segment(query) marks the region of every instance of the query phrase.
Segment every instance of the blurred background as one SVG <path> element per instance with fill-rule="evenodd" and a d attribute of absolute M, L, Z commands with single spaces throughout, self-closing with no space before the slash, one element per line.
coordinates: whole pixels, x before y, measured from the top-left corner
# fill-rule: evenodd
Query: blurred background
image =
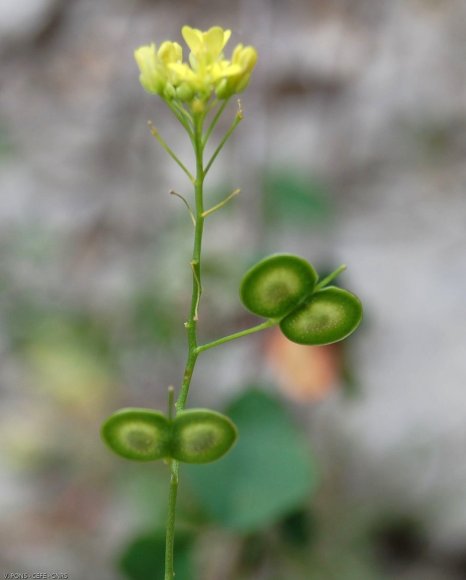
<path fill-rule="evenodd" d="M 242 97 L 245 118 L 209 175 L 206 194 L 208 208 L 238 186 L 243 192 L 223 210 L 207 219 L 200 333 L 205 341 L 246 327 L 257 321 L 241 307 L 237 289 L 243 273 L 254 261 L 274 251 L 294 252 L 308 259 L 323 273 L 345 262 L 349 267 L 338 282 L 361 297 L 366 315 L 360 330 L 341 346 L 315 348 L 294 346 L 272 330 L 210 351 L 201 357 L 192 386 L 190 406 L 208 406 L 231 414 L 242 436 L 233 453 L 215 465 L 182 470 L 176 569 L 178 580 L 458 580 L 466 577 L 466 195 L 466 3 L 462 0 L 216 0 L 165 1 L 147 0 L 0 0 L 0 572 L 63 573 L 71 579 L 142 580 L 161 578 L 168 475 L 164 465 L 132 465 L 110 454 L 100 441 L 98 428 L 107 415 L 122 406 L 166 407 L 167 385 L 180 383 L 186 351 L 184 323 L 190 298 L 192 226 L 182 203 L 167 193 L 172 189 L 191 197 L 189 183 L 147 130 L 151 119 L 182 158 L 193 163 L 188 141 L 161 101 L 141 90 L 132 51 L 141 44 L 179 39 L 182 24 L 206 29 L 215 24 L 234 30 L 227 53 L 239 42 L 256 46 L 260 57 L 250 86 Z M 223 118 L 217 139 L 236 113 L 234 102 Z"/>

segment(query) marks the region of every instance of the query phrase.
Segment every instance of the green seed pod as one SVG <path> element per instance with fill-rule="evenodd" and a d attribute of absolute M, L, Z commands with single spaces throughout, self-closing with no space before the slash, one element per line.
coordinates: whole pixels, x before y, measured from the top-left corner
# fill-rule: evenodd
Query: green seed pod
<path fill-rule="evenodd" d="M 173 422 L 171 449 L 171 456 L 175 459 L 187 463 L 206 463 L 215 461 L 228 452 L 237 439 L 237 430 L 233 422 L 226 416 L 211 410 L 203 409 L 192 409 L 179 413 Z"/>
<path fill-rule="evenodd" d="M 103 424 L 101 430 L 102 440 L 117 454 L 128 459 L 138 461 L 150 461 L 168 457 L 170 453 L 170 441 L 171 427 L 168 419 L 160 412 L 142 408 L 126 408 L 118 411 L 109 417 Z"/>
<path fill-rule="evenodd" d="M 297 306 L 299 302 L 312 293 L 318 277 L 313 267 L 306 261 L 300 257 L 289 254 L 277 254 L 265 258 L 250 269 L 245 275 L 241 283 L 240 292 L 241 299 L 246 308 L 255 314 L 268 318 L 282 318 Z"/>
<path fill-rule="evenodd" d="M 306 345 L 324 345 L 340 341 L 350 335 L 360 324 L 362 317 L 362 306 L 360 301 L 356 296 L 345 290 L 334 287 L 328 287 L 310 296 L 302 305 L 301 305 L 280 322 L 280 327 L 284 335 L 293 342 Z"/>

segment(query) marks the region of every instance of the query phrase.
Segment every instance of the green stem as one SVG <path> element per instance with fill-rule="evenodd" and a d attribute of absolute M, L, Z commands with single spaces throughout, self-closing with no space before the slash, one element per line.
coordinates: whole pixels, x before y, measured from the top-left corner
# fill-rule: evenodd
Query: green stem
<path fill-rule="evenodd" d="M 165 571 L 165 580 L 171 580 L 175 577 L 174 566 L 174 547 L 175 525 L 176 504 L 178 488 L 178 477 L 179 465 L 177 461 L 173 460 L 170 463 L 170 470 L 171 474 L 170 483 L 168 507 L 168 511 L 166 535 Z"/>
<path fill-rule="evenodd" d="M 194 146 L 196 161 L 196 176 L 194 180 L 195 206 L 195 228 L 193 252 L 191 264 L 192 270 L 192 295 L 190 311 L 188 320 L 185 324 L 188 340 L 188 355 L 180 393 L 175 406 L 177 414 L 184 410 L 194 369 L 198 355 L 197 348 L 197 332 L 198 310 L 202 290 L 201 281 L 201 255 L 204 220 L 203 214 L 204 210 L 203 203 L 203 187 L 205 175 L 203 164 L 203 146 L 202 142 L 204 114 L 200 113 L 194 116 Z M 170 465 L 171 473 L 167 524 L 166 537 L 165 572 L 165 580 L 174 580 L 174 543 L 176 503 L 179 478 L 179 465 L 177 461 L 171 461 Z"/>
<path fill-rule="evenodd" d="M 251 334 L 270 328 L 276 325 L 280 321 L 272 319 L 270 319 L 265 322 L 250 328 L 221 338 L 203 345 L 198 346 L 196 350 L 197 354 L 199 354 L 207 350 L 242 337 Z"/>
<path fill-rule="evenodd" d="M 335 278 L 336 278 L 339 274 L 347 269 L 346 265 L 342 264 L 335 270 L 317 284 L 314 289 L 314 292 L 320 290 L 326 286 Z"/>
<path fill-rule="evenodd" d="M 242 114 L 241 109 L 237 114 L 231 126 L 220 143 L 206 167 L 204 169 L 203 150 L 207 139 L 203 135 L 203 128 L 206 112 L 192 114 L 193 131 L 190 135 L 194 147 L 196 162 L 196 172 L 195 179 L 160 137 L 155 129 L 154 135 L 190 178 L 194 185 L 195 202 L 194 221 L 195 229 L 193 250 L 191 263 L 192 273 L 192 296 L 189 317 L 185 325 L 187 330 L 188 346 L 188 354 L 182 383 L 179 396 L 175 404 L 175 416 L 184 410 L 187 401 L 190 385 L 198 355 L 204 350 L 269 327 L 277 324 L 277 320 L 269 320 L 255 327 L 198 347 L 197 340 L 197 333 L 198 311 L 202 292 L 201 273 L 201 260 L 202 240 L 205 216 L 213 212 L 215 208 L 204 212 L 203 193 L 203 187 L 206 174 L 225 143 L 241 120 Z M 175 575 L 174 568 L 174 546 L 176 503 L 179 481 L 179 463 L 172 459 L 169 464 L 171 473 L 166 535 L 165 570 L 165 580 L 173 580 Z M 220 115 L 216 115 L 207 132 L 207 138 L 213 130 Z M 182 111 L 176 111 L 182 116 Z M 225 205 L 223 201 L 220 206 Z M 223 112 L 224 104 L 221 108 Z"/>
<path fill-rule="evenodd" d="M 201 113 L 195 116 L 195 138 L 194 138 L 196 162 L 196 178 L 194 182 L 195 196 L 195 222 L 194 245 L 191 263 L 192 271 L 192 294 L 189 318 L 185 325 L 187 329 L 188 341 L 188 356 L 184 375 L 180 393 L 176 405 L 177 412 L 182 411 L 185 406 L 189 390 L 191 380 L 197 358 L 197 332 L 198 308 L 202 291 L 201 280 L 201 256 L 203 229 L 204 225 L 203 186 L 205 174 L 203 166 L 202 136 L 204 116 Z"/>

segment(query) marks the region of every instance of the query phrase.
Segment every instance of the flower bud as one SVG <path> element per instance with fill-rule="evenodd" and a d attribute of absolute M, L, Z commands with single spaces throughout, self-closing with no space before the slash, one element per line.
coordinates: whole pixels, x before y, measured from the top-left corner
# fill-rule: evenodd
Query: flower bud
<path fill-rule="evenodd" d="M 244 47 L 240 43 L 235 49 L 233 53 L 231 62 L 224 68 L 223 75 L 224 76 L 216 86 L 216 94 L 218 98 L 225 99 L 231 97 L 233 94 L 242 92 L 248 85 L 252 71 L 257 61 L 257 51 L 251 46 Z"/>
<path fill-rule="evenodd" d="M 192 87 L 189 83 L 185 82 L 183 82 L 177 87 L 176 91 L 176 95 L 181 101 L 188 102 L 192 100 L 194 95 L 194 91 Z"/>
<path fill-rule="evenodd" d="M 176 96 L 176 92 L 174 86 L 170 83 L 167 82 L 164 87 L 163 94 L 164 98 L 168 100 L 172 100 Z"/>
<path fill-rule="evenodd" d="M 155 44 L 141 47 L 134 52 L 134 56 L 140 71 L 140 75 L 139 79 L 142 86 L 148 93 L 159 94 L 164 90 L 165 81 L 158 71 L 156 49 Z"/>
<path fill-rule="evenodd" d="M 192 101 L 191 108 L 194 113 L 201 113 L 205 111 L 205 106 L 204 101 L 198 98 Z"/>
<path fill-rule="evenodd" d="M 228 79 L 223 77 L 217 85 L 215 90 L 216 96 L 220 99 L 225 99 L 231 96 L 231 91 L 228 84 Z"/>
<path fill-rule="evenodd" d="M 174 62 L 182 62 L 182 47 L 178 43 L 169 41 L 165 41 L 160 46 L 157 54 L 159 58 L 163 63 L 167 65 Z"/>

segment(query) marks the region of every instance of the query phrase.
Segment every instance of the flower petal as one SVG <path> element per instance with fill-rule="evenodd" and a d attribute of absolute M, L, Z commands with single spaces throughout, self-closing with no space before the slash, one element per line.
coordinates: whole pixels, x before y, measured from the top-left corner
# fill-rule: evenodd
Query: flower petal
<path fill-rule="evenodd" d="M 225 34 L 224 30 L 220 27 L 213 27 L 203 34 L 204 38 L 206 52 L 211 62 L 215 61 L 220 55 L 226 43 L 225 38 Z"/>
<path fill-rule="evenodd" d="M 197 29 L 192 28 L 188 26 L 183 26 L 182 31 L 182 35 L 186 43 L 191 51 L 195 53 L 199 51 L 202 46 L 203 42 L 203 35 L 201 31 Z"/>
<path fill-rule="evenodd" d="M 183 63 L 168 63 L 168 69 L 172 71 L 176 74 L 178 78 L 178 82 L 191 82 L 196 81 L 197 78 L 195 74 L 187 64 Z"/>
<path fill-rule="evenodd" d="M 171 62 L 178 62 L 182 61 L 182 48 L 179 44 L 175 42 L 165 41 L 161 45 L 157 53 L 160 60 L 167 64 Z"/>

